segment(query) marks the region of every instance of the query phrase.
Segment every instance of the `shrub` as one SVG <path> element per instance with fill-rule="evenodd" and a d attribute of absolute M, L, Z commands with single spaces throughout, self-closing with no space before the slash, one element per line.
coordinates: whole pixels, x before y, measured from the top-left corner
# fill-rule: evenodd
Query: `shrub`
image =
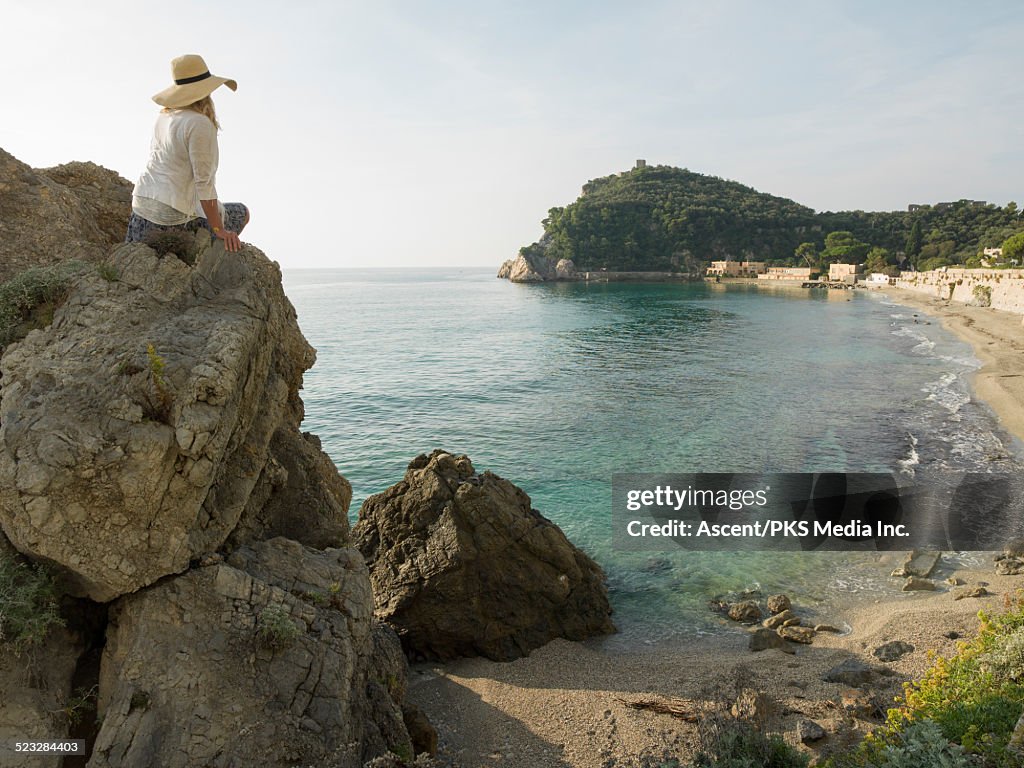
<path fill-rule="evenodd" d="M 273 650 L 281 650 L 292 645 L 301 633 L 300 629 L 290 617 L 289 611 L 282 605 L 272 605 L 264 608 L 258 616 L 257 625 L 257 642 L 263 647 Z"/>
<path fill-rule="evenodd" d="M 832 760 L 829 764 L 835 768 L 854 766 L 946 766 L 943 762 L 903 763 L 884 762 L 889 755 L 908 760 L 913 750 L 898 751 L 912 742 L 921 751 L 929 744 L 937 751 L 941 746 L 934 736 L 938 733 L 949 748 L 945 752 L 935 751 L 952 766 L 979 765 L 989 768 L 1019 768 L 1022 758 L 1008 749 L 1008 742 L 1024 704 L 1024 599 L 1008 601 L 1006 612 L 992 617 L 979 612 L 981 625 L 978 636 L 969 642 L 961 642 L 955 655 L 949 659 L 933 656 L 933 664 L 919 681 L 905 684 L 905 691 L 899 706 L 889 711 L 885 728 L 869 737 L 852 753 Z"/>
<path fill-rule="evenodd" d="M 61 301 L 74 278 L 88 269 L 88 265 L 79 261 L 69 261 L 46 267 L 29 268 L 0 285 L 0 349 L 24 336 L 31 326 L 29 322 L 37 311 L 49 305 L 49 311 L 42 311 L 42 319 L 52 321 L 53 307 Z"/>
<path fill-rule="evenodd" d="M 117 282 L 119 279 L 119 272 L 116 266 L 108 262 L 103 262 L 97 266 L 97 272 L 106 282 Z"/>
<path fill-rule="evenodd" d="M 920 681 L 906 685 L 903 705 L 889 712 L 888 724 L 891 731 L 897 731 L 920 719 L 931 719 L 938 725 L 946 738 L 961 745 L 969 752 L 981 756 L 989 766 L 1019 766 L 1020 758 L 1006 751 L 1007 742 L 1024 705 L 1024 681 L 1014 680 L 992 666 L 1004 659 L 1012 664 L 1012 649 L 1018 647 L 1018 636 L 1024 626 L 1024 601 L 1017 600 L 1002 614 L 990 618 L 985 612 L 978 613 L 981 624 L 978 636 L 972 641 L 959 644 L 958 651 L 951 659 L 937 658 Z"/>
<path fill-rule="evenodd" d="M 931 720 L 924 720 L 912 724 L 902 732 L 896 742 L 885 747 L 880 756 L 879 768 L 972 768 L 974 762 L 966 755 L 961 747 L 951 743 L 944 737 L 940 728 Z"/>
<path fill-rule="evenodd" d="M 12 650 L 16 656 L 42 644 L 52 627 L 64 625 L 59 614 L 59 593 L 49 573 L 43 566 L 27 564 L 14 555 L 0 552 L 0 642 Z"/>
<path fill-rule="evenodd" d="M 690 764 L 695 768 L 806 768 L 810 760 L 776 734 L 766 734 L 749 721 L 734 719 L 723 716 L 710 719 L 708 725 L 701 728 L 699 752 Z"/>

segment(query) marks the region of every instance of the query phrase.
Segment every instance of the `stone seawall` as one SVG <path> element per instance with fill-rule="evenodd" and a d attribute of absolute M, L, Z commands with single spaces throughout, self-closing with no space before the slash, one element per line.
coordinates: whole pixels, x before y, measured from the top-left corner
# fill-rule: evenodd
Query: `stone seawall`
<path fill-rule="evenodd" d="M 1008 270 L 976 269 L 949 269 L 917 273 L 905 273 L 896 282 L 896 287 L 932 297 L 955 301 L 973 306 L 985 306 L 1024 316 L 1024 269 Z"/>

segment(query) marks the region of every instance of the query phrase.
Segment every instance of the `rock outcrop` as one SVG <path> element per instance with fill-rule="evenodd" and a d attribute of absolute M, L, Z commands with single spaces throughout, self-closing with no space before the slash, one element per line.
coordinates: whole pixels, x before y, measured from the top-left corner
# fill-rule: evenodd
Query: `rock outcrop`
<path fill-rule="evenodd" d="M 23 341 L 8 348 L 0 362 L 0 526 L 19 551 L 58 565 L 74 593 L 103 603 L 186 569 L 192 560 L 220 548 L 243 521 L 238 537 L 285 533 L 318 546 L 338 545 L 346 530 L 347 486 L 317 446 L 297 433 L 303 407 L 298 396 L 303 371 L 313 364 L 316 354 L 300 333 L 292 306 L 282 291 L 278 267 L 250 245 L 230 256 L 203 231 L 196 238 L 206 241 L 194 269 L 173 256 L 160 258 L 144 244 L 120 245 L 108 258 L 117 280 L 92 271 L 78 280 L 48 329 L 32 331 Z M 310 484 L 304 471 L 320 479 Z"/>
<path fill-rule="evenodd" d="M 28 267 L 46 265 L 73 258 L 91 261 L 103 261 L 111 246 L 123 240 L 131 207 L 132 184 L 114 172 L 91 163 L 76 162 L 46 169 L 32 169 L 0 148 L 0 283 Z"/>
<path fill-rule="evenodd" d="M 546 263 L 538 266 L 525 256 L 521 254 L 515 258 L 505 261 L 498 270 L 497 278 L 507 279 L 513 282 L 542 282 L 549 279 L 553 276 L 553 271 Z"/>
<path fill-rule="evenodd" d="M 392 751 L 407 755 L 413 748 L 405 723 L 406 662 L 396 635 L 374 622 L 371 587 L 364 559 L 347 544 L 350 489 L 313 435 L 300 433 L 302 374 L 316 359 L 282 290 L 279 267 L 251 245 L 229 255 L 204 232 L 177 242 L 182 258 L 138 244 L 106 246 L 123 238 L 129 185 L 92 164 L 72 164 L 38 173 L 0 152 L 0 264 L 15 269 L 68 257 L 102 260 L 106 266 L 77 275 L 51 322 L 3 349 L 0 367 L 0 541 L 56 574 L 85 630 L 52 630 L 46 642 L 45 679 L 30 680 L 0 651 L 0 735 L 73 735 L 53 722 L 81 682 L 86 696 L 98 694 L 98 733 L 89 766 L 219 766 L 312 764 L 354 768 Z M 52 240 L 37 237 L 34 215 L 51 222 Z M 19 260 L 7 260 L 7 248 L 17 249 Z"/>
<path fill-rule="evenodd" d="M 238 549 L 226 562 L 198 568 L 120 600 L 113 609 L 100 682 L 102 725 L 89 766 L 247 766 L 309 765 L 356 766 L 390 748 L 397 752 L 410 749 L 399 706 L 379 684 L 370 696 L 365 695 L 373 666 L 372 605 L 365 565 L 354 549 L 313 550 L 288 539 L 279 538 Z M 387 731 L 398 743 L 383 743 L 372 710 L 394 711 L 399 727 Z M 364 744 L 367 725 L 380 743 Z"/>
<path fill-rule="evenodd" d="M 422 455 L 411 462 L 402 482 L 364 501 L 352 538 L 369 564 L 378 617 L 395 628 L 407 653 L 417 658 L 446 659 L 477 654 L 502 661 L 519 657 L 557 637 L 577 640 L 614 631 L 602 570 L 568 541 L 560 529 L 531 507 L 530 497 L 512 483 L 489 472 L 477 473 L 468 457 L 435 450 L 430 456 Z"/>

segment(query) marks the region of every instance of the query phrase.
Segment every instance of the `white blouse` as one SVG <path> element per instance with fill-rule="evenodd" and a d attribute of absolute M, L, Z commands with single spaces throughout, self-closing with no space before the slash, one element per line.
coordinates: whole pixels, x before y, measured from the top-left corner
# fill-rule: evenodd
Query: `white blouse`
<path fill-rule="evenodd" d="M 204 214 L 199 201 L 217 199 L 215 179 L 219 158 L 216 126 L 205 116 L 188 108 L 159 112 L 146 168 L 135 185 L 133 196 L 133 211 L 147 220 L 164 226 L 181 224 Z"/>

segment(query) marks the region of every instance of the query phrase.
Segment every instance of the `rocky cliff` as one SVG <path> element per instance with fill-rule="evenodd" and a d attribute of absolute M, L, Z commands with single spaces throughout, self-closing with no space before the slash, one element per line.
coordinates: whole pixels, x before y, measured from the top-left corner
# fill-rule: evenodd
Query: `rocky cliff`
<path fill-rule="evenodd" d="M 75 162 L 47 169 L 32 169 L 0 148 L 0 283 L 28 267 L 49 265 L 70 258 L 92 261 L 104 260 L 111 246 L 123 240 L 131 207 L 132 184 L 114 172 L 88 162 Z"/>
<path fill-rule="evenodd" d="M 101 264 L 75 263 L 44 311 L 19 304 L 17 331 L 0 351 L 0 763 L 13 766 L 60 766 L 61 757 L 16 756 L 3 748 L 15 739 L 85 739 L 92 768 L 161 768 L 312 765 L 348 768 L 407 765 L 414 754 L 436 751 L 437 735 L 421 711 L 406 703 L 407 653 L 438 658 L 479 654 L 512 659 L 556 637 L 577 639 L 613 630 L 602 571 L 535 510 L 523 490 L 488 472 L 477 473 L 468 458 L 439 451 L 415 459 L 402 482 L 365 502 L 354 547 L 347 517 L 352 491 L 314 435 L 302 432 L 302 379 L 316 357 L 283 290 L 279 266 L 250 244 L 230 255 L 204 231 L 130 244 L 120 243 L 128 211 L 127 181 L 86 162 L 35 172 L 0 151 L 0 261 L 8 271 L 72 257 Z"/>
<path fill-rule="evenodd" d="M 521 253 L 516 258 L 505 261 L 498 270 L 497 278 L 523 283 L 581 279 L 570 259 L 553 259 L 542 256 L 530 256 Z"/>
<path fill-rule="evenodd" d="M 89 766 L 295 765 L 356 766 L 385 753 L 411 754 L 399 687 L 379 680 L 405 681 L 405 659 L 379 639 L 368 572 L 360 553 L 347 545 L 350 489 L 312 435 L 300 432 L 302 376 L 316 356 L 300 332 L 276 264 L 250 245 L 231 255 L 202 232 L 183 246 L 187 259 L 134 243 L 97 253 L 105 265 L 76 276 L 49 324 L 6 348 L 0 361 L 0 554 L 7 564 L 31 561 L 48 567 L 65 595 L 60 612 L 67 629 L 54 629 L 26 658 L 41 673 L 24 673 L 26 656 L 0 645 L 0 735 L 58 738 L 78 734 L 94 740 Z M 5 183 L 34 187 L 43 213 L 48 200 L 95 222 L 103 203 L 90 212 L 81 197 L 67 198 L 50 177 L 32 176 L 7 155 Z M 95 233 L 70 219 L 66 255 L 80 255 Z M 59 713 L 85 711 L 96 701 L 92 732 Z M 5 225 L 32 220 L 34 208 L 26 203 Z M 26 247 L 30 257 L 49 245 L 33 241 Z M 53 175 L 70 182 L 78 165 Z"/>

